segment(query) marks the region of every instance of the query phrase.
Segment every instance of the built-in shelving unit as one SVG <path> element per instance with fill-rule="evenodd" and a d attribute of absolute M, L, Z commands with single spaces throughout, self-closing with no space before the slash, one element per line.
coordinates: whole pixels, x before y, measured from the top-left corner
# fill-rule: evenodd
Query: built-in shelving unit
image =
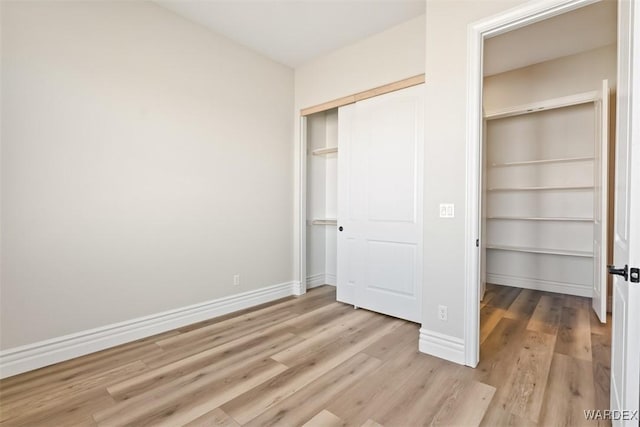
<path fill-rule="evenodd" d="M 311 287 L 327 284 L 336 285 L 337 265 L 337 173 L 338 157 L 338 110 L 330 110 L 308 115 L 306 122 L 306 140 L 307 144 L 306 157 L 307 204 L 306 221 L 307 226 L 306 241 L 306 286 Z"/>
<path fill-rule="evenodd" d="M 321 155 L 325 155 L 338 152 L 338 147 L 326 147 L 328 148 L 324 148 L 316 149 L 312 151 L 312 155 L 320 156 Z"/>
<path fill-rule="evenodd" d="M 600 160 L 595 149 L 597 130 L 594 118 L 594 104 L 600 92 L 594 91 L 501 109 L 486 114 L 485 202 L 486 280 L 497 284 L 515 286 L 526 283 L 539 289 L 558 290 L 565 285 L 568 294 L 579 288 L 581 295 L 588 295 L 592 288 L 594 255 L 593 243 L 594 229 L 594 200 L 596 196 L 595 175 Z"/>

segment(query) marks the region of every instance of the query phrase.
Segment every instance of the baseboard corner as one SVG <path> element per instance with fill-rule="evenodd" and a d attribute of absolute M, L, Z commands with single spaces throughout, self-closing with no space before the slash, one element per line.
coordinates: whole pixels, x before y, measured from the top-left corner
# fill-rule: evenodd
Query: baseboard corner
<path fill-rule="evenodd" d="M 463 339 L 420 328 L 419 349 L 420 352 L 459 364 L 464 365 L 465 361 L 464 341 Z"/>

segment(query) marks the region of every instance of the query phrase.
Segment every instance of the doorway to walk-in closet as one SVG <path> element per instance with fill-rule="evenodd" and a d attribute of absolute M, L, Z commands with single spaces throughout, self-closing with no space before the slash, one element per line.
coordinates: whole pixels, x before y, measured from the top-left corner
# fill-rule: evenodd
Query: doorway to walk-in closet
<path fill-rule="evenodd" d="M 617 7 L 615 1 L 600 1 L 484 40 L 484 49 L 481 231 L 480 246 L 480 369 L 491 369 L 482 362 L 517 358 L 516 369 L 494 378 L 505 391 L 505 408 L 519 412 L 512 404 L 519 399 L 536 409 L 526 413 L 540 419 L 557 409 L 553 401 L 544 400 L 548 389 L 556 387 L 579 388 L 581 404 L 588 408 L 609 408 L 610 325 L 611 293 L 606 267 L 612 256 L 613 165 L 617 66 Z M 505 385 L 519 382 L 522 395 Z"/>

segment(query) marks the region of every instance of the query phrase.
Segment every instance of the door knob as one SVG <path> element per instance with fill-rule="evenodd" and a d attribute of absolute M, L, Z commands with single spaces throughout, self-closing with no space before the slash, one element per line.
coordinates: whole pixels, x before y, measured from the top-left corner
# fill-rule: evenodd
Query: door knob
<path fill-rule="evenodd" d="M 343 231 L 343 227 L 341 226 L 339 226 L 338 229 L 341 233 Z"/>
<path fill-rule="evenodd" d="M 609 274 L 618 275 L 624 277 L 625 281 L 629 280 L 628 279 L 628 265 L 625 265 L 624 268 L 617 268 L 616 269 L 614 265 L 608 265 L 607 268 L 608 268 L 608 272 Z"/>

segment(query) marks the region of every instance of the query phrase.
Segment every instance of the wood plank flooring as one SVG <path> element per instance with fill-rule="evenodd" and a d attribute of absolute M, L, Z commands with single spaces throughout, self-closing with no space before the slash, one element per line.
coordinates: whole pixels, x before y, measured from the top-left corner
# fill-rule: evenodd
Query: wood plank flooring
<path fill-rule="evenodd" d="M 591 312 L 590 299 L 490 285 L 481 304 L 481 362 L 475 370 L 417 352 L 418 325 L 335 302 L 335 288 L 327 286 L 314 289 L 302 297 L 286 299 L 169 332 L 0 381 L 0 426 L 183 426 L 412 426 L 417 425 L 508 426 L 594 426 L 598 423 L 584 420 L 583 409 L 607 409 L 609 397 L 610 323 L 603 327 Z"/>

